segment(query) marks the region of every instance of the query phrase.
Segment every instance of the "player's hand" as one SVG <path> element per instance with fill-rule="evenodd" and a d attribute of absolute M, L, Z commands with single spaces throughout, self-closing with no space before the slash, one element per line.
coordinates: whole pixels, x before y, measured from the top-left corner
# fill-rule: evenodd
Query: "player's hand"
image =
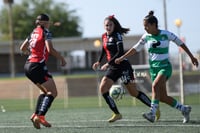
<path fill-rule="evenodd" d="M 115 62 L 116 64 L 120 64 L 121 61 L 123 61 L 123 58 L 121 57 L 117 58 L 116 57 Z"/>
<path fill-rule="evenodd" d="M 95 62 L 92 67 L 94 69 L 92 70 L 97 70 L 100 64 L 100 62 Z"/>
<path fill-rule="evenodd" d="M 194 57 L 191 59 L 194 66 L 195 65 L 197 68 L 199 64 L 197 59 Z"/>
<path fill-rule="evenodd" d="M 22 54 L 26 55 L 30 55 L 32 53 L 28 50 L 24 50 L 23 52 L 22 50 Z"/>
<path fill-rule="evenodd" d="M 109 66 L 109 64 L 108 63 L 104 64 L 101 68 L 101 70 L 106 70 Z"/>

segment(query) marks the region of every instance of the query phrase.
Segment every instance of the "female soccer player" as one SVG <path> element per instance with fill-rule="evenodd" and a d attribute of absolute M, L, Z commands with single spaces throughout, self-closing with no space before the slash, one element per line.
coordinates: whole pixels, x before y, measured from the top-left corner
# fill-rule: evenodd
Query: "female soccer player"
<path fill-rule="evenodd" d="M 163 102 L 181 111 L 184 117 L 183 122 L 183 123 L 187 123 L 189 121 L 190 117 L 191 107 L 187 105 L 184 105 L 180 103 L 175 99 L 167 95 L 166 87 L 166 83 L 167 81 L 170 77 L 172 73 L 172 68 L 171 64 L 169 60 L 169 42 L 172 41 L 175 43 L 185 51 L 189 56 L 193 64 L 193 65 L 198 66 L 198 61 L 192 54 L 185 44 L 175 35 L 169 31 L 163 30 L 158 29 L 158 21 L 156 17 L 154 16 L 154 12 L 150 11 L 148 15 L 145 17 L 143 22 L 146 32 L 138 42 L 136 45 L 135 45 L 127 52 L 124 55 L 114 61 L 118 64 L 121 64 L 125 58 L 134 54 L 142 49 L 145 45 L 146 44 L 148 48 L 149 57 L 150 71 L 151 78 L 153 82 L 152 85 L 152 95 L 151 108 L 149 113 L 144 113 L 143 116 L 145 118 L 151 122 L 155 122 L 155 113 L 159 106 L 159 101 Z"/>
<path fill-rule="evenodd" d="M 38 98 L 35 111 L 31 117 L 31 121 L 32 121 L 35 128 L 40 129 L 40 124 L 41 124 L 46 127 L 51 127 L 51 124 L 46 121 L 45 119 L 45 115 L 50 107 L 54 99 L 57 95 L 57 89 L 54 81 L 52 76 L 48 71 L 46 64 L 46 63 L 48 59 L 48 55 L 50 54 L 54 56 L 61 61 L 61 66 L 67 65 L 65 60 L 53 47 L 51 39 L 52 39 L 52 35 L 48 29 L 50 25 L 49 18 L 49 16 L 45 14 L 40 14 L 36 19 L 35 23 L 36 27 L 30 35 L 25 40 L 22 44 L 20 48 L 21 51 L 25 54 L 29 54 L 29 55 L 24 67 L 26 76 L 37 86 L 40 88 L 41 92 Z"/>
<path fill-rule="evenodd" d="M 118 109 L 114 101 L 109 95 L 109 90 L 114 83 L 121 77 L 122 80 L 125 85 L 131 96 L 133 96 L 137 98 L 145 104 L 150 107 L 151 102 L 149 98 L 142 92 L 136 89 L 136 85 L 134 81 L 133 71 L 131 66 L 128 60 L 123 60 L 119 65 L 114 62 L 116 58 L 122 56 L 124 53 L 123 42 L 122 35 L 127 33 L 130 30 L 127 28 L 123 28 L 120 24 L 118 20 L 113 16 L 109 16 L 105 18 L 104 23 L 104 28 L 106 32 L 102 35 L 102 39 L 103 43 L 102 50 L 99 60 L 93 64 L 93 69 L 95 70 L 99 67 L 102 60 L 105 55 L 106 55 L 107 59 L 107 63 L 101 66 L 100 70 L 107 70 L 105 75 L 102 79 L 99 88 L 106 102 L 114 114 L 113 115 L 108 121 L 109 122 L 113 122 L 117 120 L 122 119 L 122 116 L 118 110 Z M 159 111 L 158 114 L 159 116 Z"/>

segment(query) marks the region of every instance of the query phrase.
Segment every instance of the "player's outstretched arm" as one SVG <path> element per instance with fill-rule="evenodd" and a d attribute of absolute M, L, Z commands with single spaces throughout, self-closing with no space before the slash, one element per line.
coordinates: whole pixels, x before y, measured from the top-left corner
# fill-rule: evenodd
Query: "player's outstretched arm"
<path fill-rule="evenodd" d="M 46 46 L 49 53 L 61 61 L 61 66 L 65 66 L 67 62 L 65 61 L 64 57 L 59 54 L 55 48 L 54 50 L 54 48 L 51 41 L 46 41 Z"/>
<path fill-rule="evenodd" d="M 197 58 L 195 58 L 188 48 L 185 44 L 180 45 L 180 47 L 187 53 L 191 60 L 193 65 L 195 65 L 197 68 L 199 64 Z"/>
<path fill-rule="evenodd" d="M 120 57 L 116 59 L 115 58 L 115 63 L 117 64 L 121 64 L 119 63 L 124 60 L 126 58 L 130 56 L 135 54 L 137 52 L 135 48 L 132 48 L 128 50 L 125 54 Z"/>

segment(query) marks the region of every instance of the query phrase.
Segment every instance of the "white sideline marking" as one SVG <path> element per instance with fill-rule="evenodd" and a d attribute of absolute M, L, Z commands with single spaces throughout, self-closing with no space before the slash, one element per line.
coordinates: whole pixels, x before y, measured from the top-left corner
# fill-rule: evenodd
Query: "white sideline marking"
<path fill-rule="evenodd" d="M 62 125 L 54 126 L 57 127 L 64 127 L 62 128 L 66 127 L 71 128 L 69 127 L 74 128 L 101 128 L 101 127 L 103 128 L 108 127 L 106 128 L 113 127 L 200 127 L 200 125 L 186 125 L 182 124 L 178 125 L 180 124 L 173 125 L 175 124 L 171 125 L 154 125 L 150 124 L 152 125 L 147 124 L 149 125 L 139 124 L 127 124 L 129 125 L 125 124 L 113 124 L 115 125 L 103 126 L 74 126 Z"/>
<path fill-rule="evenodd" d="M 79 123 L 92 123 L 97 122 L 108 123 L 107 120 L 83 120 L 73 121 L 69 120 L 63 121 L 57 122 L 59 121 L 51 121 L 52 125 L 53 125 L 52 128 L 87 128 L 102 128 L 127 127 L 196 127 L 194 128 L 199 127 L 200 129 L 200 125 L 199 122 L 195 123 L 193 123 L 183 124 L 182 121 L 178 121 L 177 119 L 171 119 L 170 121 L 174 122 L 170 124 L 169 123 L 166 119 L 163 119 L 160 121 L 159 122 L 167 122 L 167 124 L 157 124 L 158 122 L 155 122 L 155 124 L 151 123 L 147 124 L 145 123 L 148 123 L 148 121 L 141 119 L 123 119 L 113 123 L 111 123 L 105 126 L 100 124 L 99 126 L 97 125 L 89 125 L 91 124 L 86 125 L 82 125 Z M 6 125 L 0 125 L 0 129 L 7 128 L 33 128 L 33 126 L 31 125 L 21 125 L 24 123 L 18 123 L 18 125 L 12 125 L 9 123 L 1 123 Z M 125 124 L 118 122 L 138 122 L 138 124 L 136 123 L 130 124 L 125 123 Z M 77 123 L 72 125 L 68 124 L 67 123 Z M 62 124 L 65 123 L 67 124 L 64 125 Z M 143 124 L 144 122 L 145 124 Z M 177 123 L 179 124 L 176 124 Z"/>
<path fill-rule="evenodd" d="M 160 125 L 156 125 L 150 124 L 152 125 L 147 124 L 149 125 L 145 124 L 147 125 L 141 124 L 127 124 L 129 125 L 125 124 L 113 124 L 115 125 L 103 126 L 104 125 L 100 126 L 88 126 L 74 125 L 76 126 L 70 125 L 53 125 L 52 128 L 56 127 L 57 128 L 104 128 L 119 127 L 200 127 L 200 125 L 191 125 L 179 124 L 167 125 L 169 124 L 165 125 L 165 124 Z M 9 126 L 0 126 L 0 129 L 7 128 L 31 128 L 34 126 L 17 126 L 11 125 Z"/>

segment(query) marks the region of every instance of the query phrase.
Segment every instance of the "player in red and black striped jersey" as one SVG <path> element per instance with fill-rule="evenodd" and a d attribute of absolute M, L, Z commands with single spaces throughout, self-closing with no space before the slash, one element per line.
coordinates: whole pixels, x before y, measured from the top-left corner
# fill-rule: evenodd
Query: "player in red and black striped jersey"
<path fill-rule="evenodd" d="M 47 68 L 46 63 L 48 59 L 48 55 L 50 54 L 54 56 L 61 61 L 61 66 L 67 65 L 65 60 L 54 48 L 51 41 L 52 37 L 51 33 L 48 29 L 50 25 L 49 18 L 49 16 L 45 14 L 40 14 L 36 19 L 36 27 L 30 35 L 31 36 L 27 37 L 20 47 L 20 50 L 25 54 L 29 54 L 29 55 L 24 67 L 26 76 L 36 85 L 40 88 L 41 92 L 38 98 L 35 111 L 31 117 L 31 121 L 32 121 L 35 128 L 40 129 L 40 124 L 41 124 L 46 127 L 51 127 L 51 124 L 46 121 L 45 119 L 45 115 L 50 107 L 54 99 L 57 95 L 57 89 L 54 81 L 51 74 L 49 73 Z"/>
<path fill-rule="evenodd" d="M 113 122 L 122 118 L 122 116 L 118 110 L 116 105 L 114 101 L 109 95 L 109 90 L 114 83 L 120 78 L 126 87 L 131 96 L 133 96 L 137 98 L 149 107 L 150 107 L 151 103 L 151 101 L 143 92 L 139 91 L 136 89 L 136 85 L 134 81 L 133 69 L 132 69 L 131 65 L 127 59 L 125 59 L 119 64 L 115 64 L 115 59 L 123 55 L 124 54 L 123 41 L 122 35 L 127 33 L 130 30 L 127 28 L 123 28 L 120 24 L 118 20 L 113 16 L 110 16 L 105 18 L 104 23 L 104 27 L 106 31 L 107 32 L 102 35 L 103 46 L 102 44 L 102 51 L 99 60 L 95 63 L 93 65 L 93 69 L 95 70 L 99 67 L 102 60 L 105 55 L 107 59 L 107 63 L 101 66 L 101 70 L 106 70 L 106 74 L 105 75 L 102 79 L 99 88 L 106 102 L 110 108 L 113 112 L 114 113 L 112 117 L 107 121 L 112 122 Z"/>

